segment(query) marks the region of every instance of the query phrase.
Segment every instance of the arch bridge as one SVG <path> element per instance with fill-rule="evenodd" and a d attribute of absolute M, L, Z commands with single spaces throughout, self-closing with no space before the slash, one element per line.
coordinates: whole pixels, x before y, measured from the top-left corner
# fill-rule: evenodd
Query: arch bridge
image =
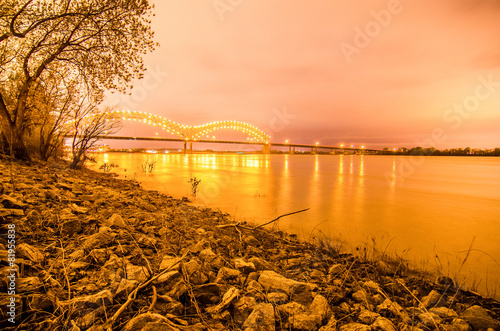
<path fill-rule="evenodd" d="M 213 131 L 224 129 L 232 129 L 247 134 L 250 142 L 266 144 L 270 142 L 270 136 L 253 125 L 243 122 L 230 120 L 222 121 L 217 121 L 195 126 L 183 125 L 167 119 L 161 116 L 138 111 L 130 111 L 116 110 L 110 112 L 110 120 L 122 120 L 139 122 L 158 127 L 189 142 L 195 141 L 200 138 L 207 135 Z"/>

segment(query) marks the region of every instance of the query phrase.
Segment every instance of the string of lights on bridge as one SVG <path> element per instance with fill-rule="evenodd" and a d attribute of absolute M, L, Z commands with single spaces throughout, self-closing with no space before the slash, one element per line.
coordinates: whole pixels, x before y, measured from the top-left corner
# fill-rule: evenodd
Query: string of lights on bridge
<path fill-rule="evenodd" d="M 111 111 L 111 118 L 108 120 L 119 120 L 136 121 L 155 126 L 158 126 L 162 129 L 170 133 L 178 136 L 187 140 L 191 140 L 195 141 L 201 137 L 205 136 L 209 137 L 208 133 L 221 129 L 233 129 L 247 134 L 250 136 L 247 140 L 264 143 L 269 142 L 271 137 L 256 127 L 250 124 L 244 122 L 231 120 L 221 121 L 216 121 L 201 125 L 192 126 L 180 124 L 158 115 L 151 114 L 138 111 L 120 110 Z"/>

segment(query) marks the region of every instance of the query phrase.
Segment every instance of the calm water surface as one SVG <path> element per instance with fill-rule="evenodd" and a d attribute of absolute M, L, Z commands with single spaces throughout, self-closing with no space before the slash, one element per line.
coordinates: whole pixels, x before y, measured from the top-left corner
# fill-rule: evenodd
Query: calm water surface
<path fill-rule="evenodd" d="M 237 219 L 261 223 L 286 213 L 310 207 L 307 212 L 283 218 L 278 223 L 279 228 L 306 238 L 326 236 L 343 242 L 343 247 L 348 251 L 366 247 L 371 255 L 373 249 L 395 253 L 409 259 L 417 265 L 453 276 L 459 271 L 458 279 L 484 293 L 500 292 L 500 158 L 426 157 L 419 162 L 403 156 L 317 155 L 166 154 L 144 154 L 108 153 L 98 155 L 98 166 L 104 162 L 112 162 L 120 165 L 112 172 L 139 180 L 145 188 L 161 191 L 177 197 L 188 196 L 196 204 L 219 209 L 229 213 Z M 158 159 L 153 175 L 145 175 L 140 168 L 146 157 Z M 191 195 L 188 180 L 192 175 L 201 180 L 197 199 Z M 471 244 L 472 249 L 464 266 L 459 268 Z"/>

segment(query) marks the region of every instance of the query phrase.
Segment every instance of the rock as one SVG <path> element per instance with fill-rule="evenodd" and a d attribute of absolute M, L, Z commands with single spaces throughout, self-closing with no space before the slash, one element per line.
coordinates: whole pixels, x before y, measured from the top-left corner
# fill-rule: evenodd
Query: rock
<path fill-rule="evenodd" d="M 212 314 L 216 314 L 220 313 L 228 307 L 238 296 L 240 292 L 236 287 L 231 287 L 223 296 L 221 301 L 217 306 L 209 307 L 205 310 L 208 312 Z"/>
<path fill-rule="evenodd" d="M 363 283 L 364 287 L 371 293 L 373 294 L 382 292 L 379 284 L 371 280 L 370 280 Z"/>
<path fill-rule="evenodd" d="M 61 228 L 62 228 L 61 232 L 63 236 L 72 236 L 82 231 L 82 225 L 80 220 L 76 218 L 71 218 L 69 219 L 65 219 L 62 223 Z M 90 249 L 90 244 L 89 247 Z"/>
<path fill-rule="evenodd" d="M 21 209 L 14 209 L 0 208 L 0 217 L 5 217 L 12 216 L 23 217 L 25 214 L 23 210 Z"/>
<path fill-rule="evenodd" d="M 216 283 L 225 282 L 235 281 L 241 273 L 240 271 L 233 269 L 225 267 L 221 267 L 218 271 Z"/>
<path fill-rule="evenodd" d="M 207 248 L 201 251 L 200 251 L 199 255 L 198 255 L 201 260 L 207 262 L 208 262 L 216 258 L 217 257 L 217 253 L 216 255 L 211 248 Z"/>
<path fill-rule="evenodd" d="M 261 242 L 254 237 L 255 236 L 247 235 L 249 236 L 245 236 L 243 240 L 247 245 L 254 246 L 258 246 L 260 243 Z"/>
<path fill-rule="evenodd" d="M 218 284 L 205 284 L 203 285 L 197 286 L 193 288 L 193 293 L 195 297 L 201 304 L 205 304 L 205 305 L 209 304 L 211 305 L 216 304 L 219 302 L 221 290 Z"/>
<path fill-rule="evenodd" d="M 438 306 L 442 306 L 446 305 L 446 300 L 445 296 L 441 294 L 434 290 L 432 290 L 429 294 L 421 299 L 421 305 L 426 309 L 432 308 Z"/>
<path fill-rule="evenodd" d="M 288 296 L 284 293 L 280 292 L 272 292 L 267 294 L 267 301 L 275 305 L 279 305 L 284 304 L 289 300 Z"/>
<path fill-rule="evenodd" d="M 331 315 L 332 317 L 332 312 L 329 304 L 327 299 L 322 295 L 319 294 L 314 297 L 313 301 L 309 307 L 309 311 L 313 314 L 318 314 L 321 318 L 321 323 L 325 322 L 330 319 Z"/>
<path fill-rule="evenodd" d="M 127 226 L 127 225 L 123 219 L 120 214 L 114 213 L 114 214 L 103 222 L 104 224 L 105 225 L 110 227 L 113 226 L 121 228 L 126 228 Z"/>
<path fill-rule="evenodd" d="M 27 277 L 25 278 L 17 278 L 17 286 L 16 291 L 23 294 L 24 293 L 29 292 L 36 291 L 43 287 L 43 284 L 38 277 Z"/>
<path fill-rule="evenodd" d="M 246 288 L 247 294 L 248 295 L 254 297 L 259 300 L 263 300 L 264 298 L 264 289 L 262 285 L 261 284 L 254 280 L 253 280 L 249 282 Z"/>
<path fill-rule="evenodd" d="M 374 331 L 397 331 L 396 327 L 394 325 L 389 319 L 382 317 L 378 317 L 375 321 L 371 326 L 371 330 Z"/>
<path fill-rule="evenodd" d="M 269 303 L 262 303 L 256 305 L 252 312 L 245 321 L 243 325 L 243 331 L 275 331 L 275 318 L 274 307 Z"/>
<path fill-rule="evenodd" d="M 135 280 L 141 283 L 145 282 L 150 276 L 150 274 L 147 268 L 143 266 L 138 266 L 130 263 L 126 265 L 126 271 L 127 279 L 131 280 Z"/>
<path fill-rule="evenodd" d="M 296 302 L 289 302 L 289 303 L 277 306 L 277 313 L 284 318 L 288 318 L 289 316 L 293 316 L 301 314 L 307 312 L 307 308 L 304 306 Z"/>
<path fill-rule="evenodd" d="M 77 297 L 68 300 L 62 301 L 59 302 L 63 309 L 70 309 L 70 307 L 77 316 L 83 316 L 87 314 L 100 307 L 112 305 L 113 301 L 113 297 L 111 291 L 107 290 L 104 290 L 92 295 Z"/>
<path fill-rule="evenodd" d="M 179 261 L 182 260 L 178 257 L 167 255 L 165 256 L 164 256 L 160 264 L 159 270 L 161 271 L 166 269 L 170 269 L 171 268 L 175 270 L 179 270 Z"/>
<path fill-rule="evenodd" d="M 378 305 L 376 309 L 378 313 L 384 314 L 389 312 L 393 314 L 402 318 L 405 323 L 409 322 L 411 320 L 407 312 L 396 302 L 391 301 L 390 299 L 386 299 L 382 304 Z"/>
<path fill-rule="evenodd" d="M 341 264 L 335 264 L 331 266 L 328 271 L 328 274 L 332 275 L 336 275 L 342 273 L 344 269 Z"/>
<path fill-rule="evenodd" d="M 44 259 L 44 255 L 36 248 L 26 243 L 21 243 L 21 244 L 17 246 L 17 253 L 18 253 L 20 257 L 25 258 L 35 263 L 42 263 Z"/>
<path fill-rule="evenodd" d="M 486 330 L 490 328 L 496 331 L 500 329 L 500 322 L 493 319 L 488 313 L 485 309 L 480 306 L 474 305 L 463 312 L 460 317 L 473 327 L 474 330 Z"/>
<path fill-rule="evenodd" d="M 321 324 L 322 319 L 320 315 L 316 314 L 312 314 L 308 312 L 309 313 L 305 313 L 294 315 L 289 316 L 289 322 L 293 330 L 302 331 L 317 330 Z"/>
<path fill-rule="evenodd" d="M 169 331 L 178 331 L 179 329 L 174 327 L 170 321 L 165 317 L 159 314 L 153 313 L 144 313 L 133 318 L 123 327 L 122 331 L 158 331 L 162 330 Z"/>
<path fill-rule="evenodd" d="M 268 262 L 260 258 L 253 256 L 255 257 L 250 258 L 248 262 L 253 263 L 257 271 L 258 270 L 263 270 L 270 269 L 270 266 Z"/>
<path fill-rule="evenodd" d="M 248 296 L 244 296 L 239 299 L 233 303 L 233 317 L 235 322 L 239 325 L 243 324 L 252 311 L 254 306 L 256 305 L 256 299 L 253 297 Z"/>
<path fill-rule="evenodd" d="M 395 274 L 396 269 L 389 264 L 383 261 L 377 261 L 375 264 L 378 271 L 383 275 L 387 276 L 391 276 Z"/>
<path fill-rule="evenodd" d="M 86 250 L 97 248 L 104 245 L 109 245 L 113 238 L 113 233 L 110 227 L 101 226 L 98 233 L 95 233 L 87 237 L 83 243 L 82 244 L 82 248 Z"/>
<path fill-rule="evenodd" d="M 373 323 L 379 316 L 380 318 L 380 314 L 368 310 L 363 310 L 360 314 L 359 313 L 358 320 L 365 324 L 369 325 Z"/>
<path fill-rule="evenodd" d="M 435 307 L 437 308 L 432 308 L 428 311 L 432 313 L 433 313 L 442 318 L 457 317 L 458 317 L 458 315 L 454 310 L 444 307 Z"/>
<path fill-rule="evenodd" d="M 256 270 L 254 263 L 250 262 L 245 262 L 243 259 L 237 258 L 235 259 L 234 260 L 235 268 L 243 273 L 247 274 Z"/>
<path fill-rule="evenodd" d="M 332 316 L 326 325 L 322 326 L 319 330 L 320 331 L 336 331 L 337 329 L 337 321 L 334 316 Z"/>
<path fill-rule="evenodd" d="M 371 330 L 370 326 L 358 323 L 349 323 L 340 327 L 340 331 L 369 331 Z"/>
<path fill-rule="evenodd" d="M 310 277 L 317 280 L 320 280 L 325 278 L 325 275 L 322 271 L 315 269 L 310 273 Z"/>
<path fill-rule="evenodd" d="M 429 312 L 426 312 L 418 315 L 419 318 L 425 326 L 430 328 L 433 327 L 437 327 L 442 321 L 442 319 L 437 315 L 433 313 Z"/>
<path fill-rule="evenodd" d="M 262 272 L 258 280 L 259 283 L 263 286 L 266 291 L 270 292 L 277 291 L 281 291 L 285 293 L 290 296 L 295 293 L 298 293 L 302 290 L 306 291 L 306 289 L 310 291 L 317 288 L 317 286 L 313 284 L 305 283 L 286 278 L 280 275 L 273 271 L 266 270 Z"/>
<path fill-rule="evenodd" d="M 356 301 L 363 305 L 363 306 L 367 307 L 369 306 L 369 302 L 367 292 L 363 289 L 361 289 L 352 294 L 352 298 Z"/>
<path fill-rule="evenodd" d="M 157 304 L 156 302 L 155 308 L 163 314 L 171 314 L 179 316 L 183 313 L 184 309 L 184 305 L 180 302 L 176 300 L 167 295 L 158 295 Z"/>
<path fill-rule="evenodd" d="M 134 280 L 130 280 L 123 277 L 120 281 L 115 293 L 116 298 L 117 297 L 124 296 L 128 296 L 128 294 L 132 292 L 138 285 L 138 281 Z"/>
<path fill-rule="evenodd" d="M 31 309 L 43 311 L 48 311 L 54 308 L 54 302 L 45 294 L 40 294 L 36 293 L 38 294 L 31 294 L 27 296 L 28 305 Z"/>
<path fill-rule="evenodd" d="M 450 326 L 450 327 L 449 331 L 470 331 L 471 329 L 470 325 L 465 321 L 462 319 L 458 318 L 454 318 Z"/>
<path fill-rule="evenodd" d="M 10 196 L 6 195 L 2 195 L 0 198 L 0 201 L 5 208 L 8 209 L 24 209 L 28 206 L 26 204 Z"/>

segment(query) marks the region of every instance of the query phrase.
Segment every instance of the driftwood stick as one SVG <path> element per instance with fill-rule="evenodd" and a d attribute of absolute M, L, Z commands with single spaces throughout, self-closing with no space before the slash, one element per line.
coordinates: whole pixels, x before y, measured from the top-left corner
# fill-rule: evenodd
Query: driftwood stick
<path fill-rule="evenodd" d="M 274 219 L 268 222 L 257 226 L 251 229 L 255 230 L 264 226 L 272 223 L 278 220 L 283 217 L 299 213 L 304 212 L 310 209 L 311 208 L 308 208 L 301 210 L 285 214 L 281 215 Z"/>
<path fill-rule="evenodd" d="M 111 319 L 107 321 L 105 329 L 109 331 L 112 331 L 112 325 L 129 305 L 135 300 L 138 291 L 148 286 L 162 275 L 173 269 L 173 267 L 180 263 L 187 255 L 189 252 L 188 250 L 181 258 L 169 267 L 164 270 L 151 278 L 134 289 L 128 296 L 126 301 L 111 318 Z"/>

